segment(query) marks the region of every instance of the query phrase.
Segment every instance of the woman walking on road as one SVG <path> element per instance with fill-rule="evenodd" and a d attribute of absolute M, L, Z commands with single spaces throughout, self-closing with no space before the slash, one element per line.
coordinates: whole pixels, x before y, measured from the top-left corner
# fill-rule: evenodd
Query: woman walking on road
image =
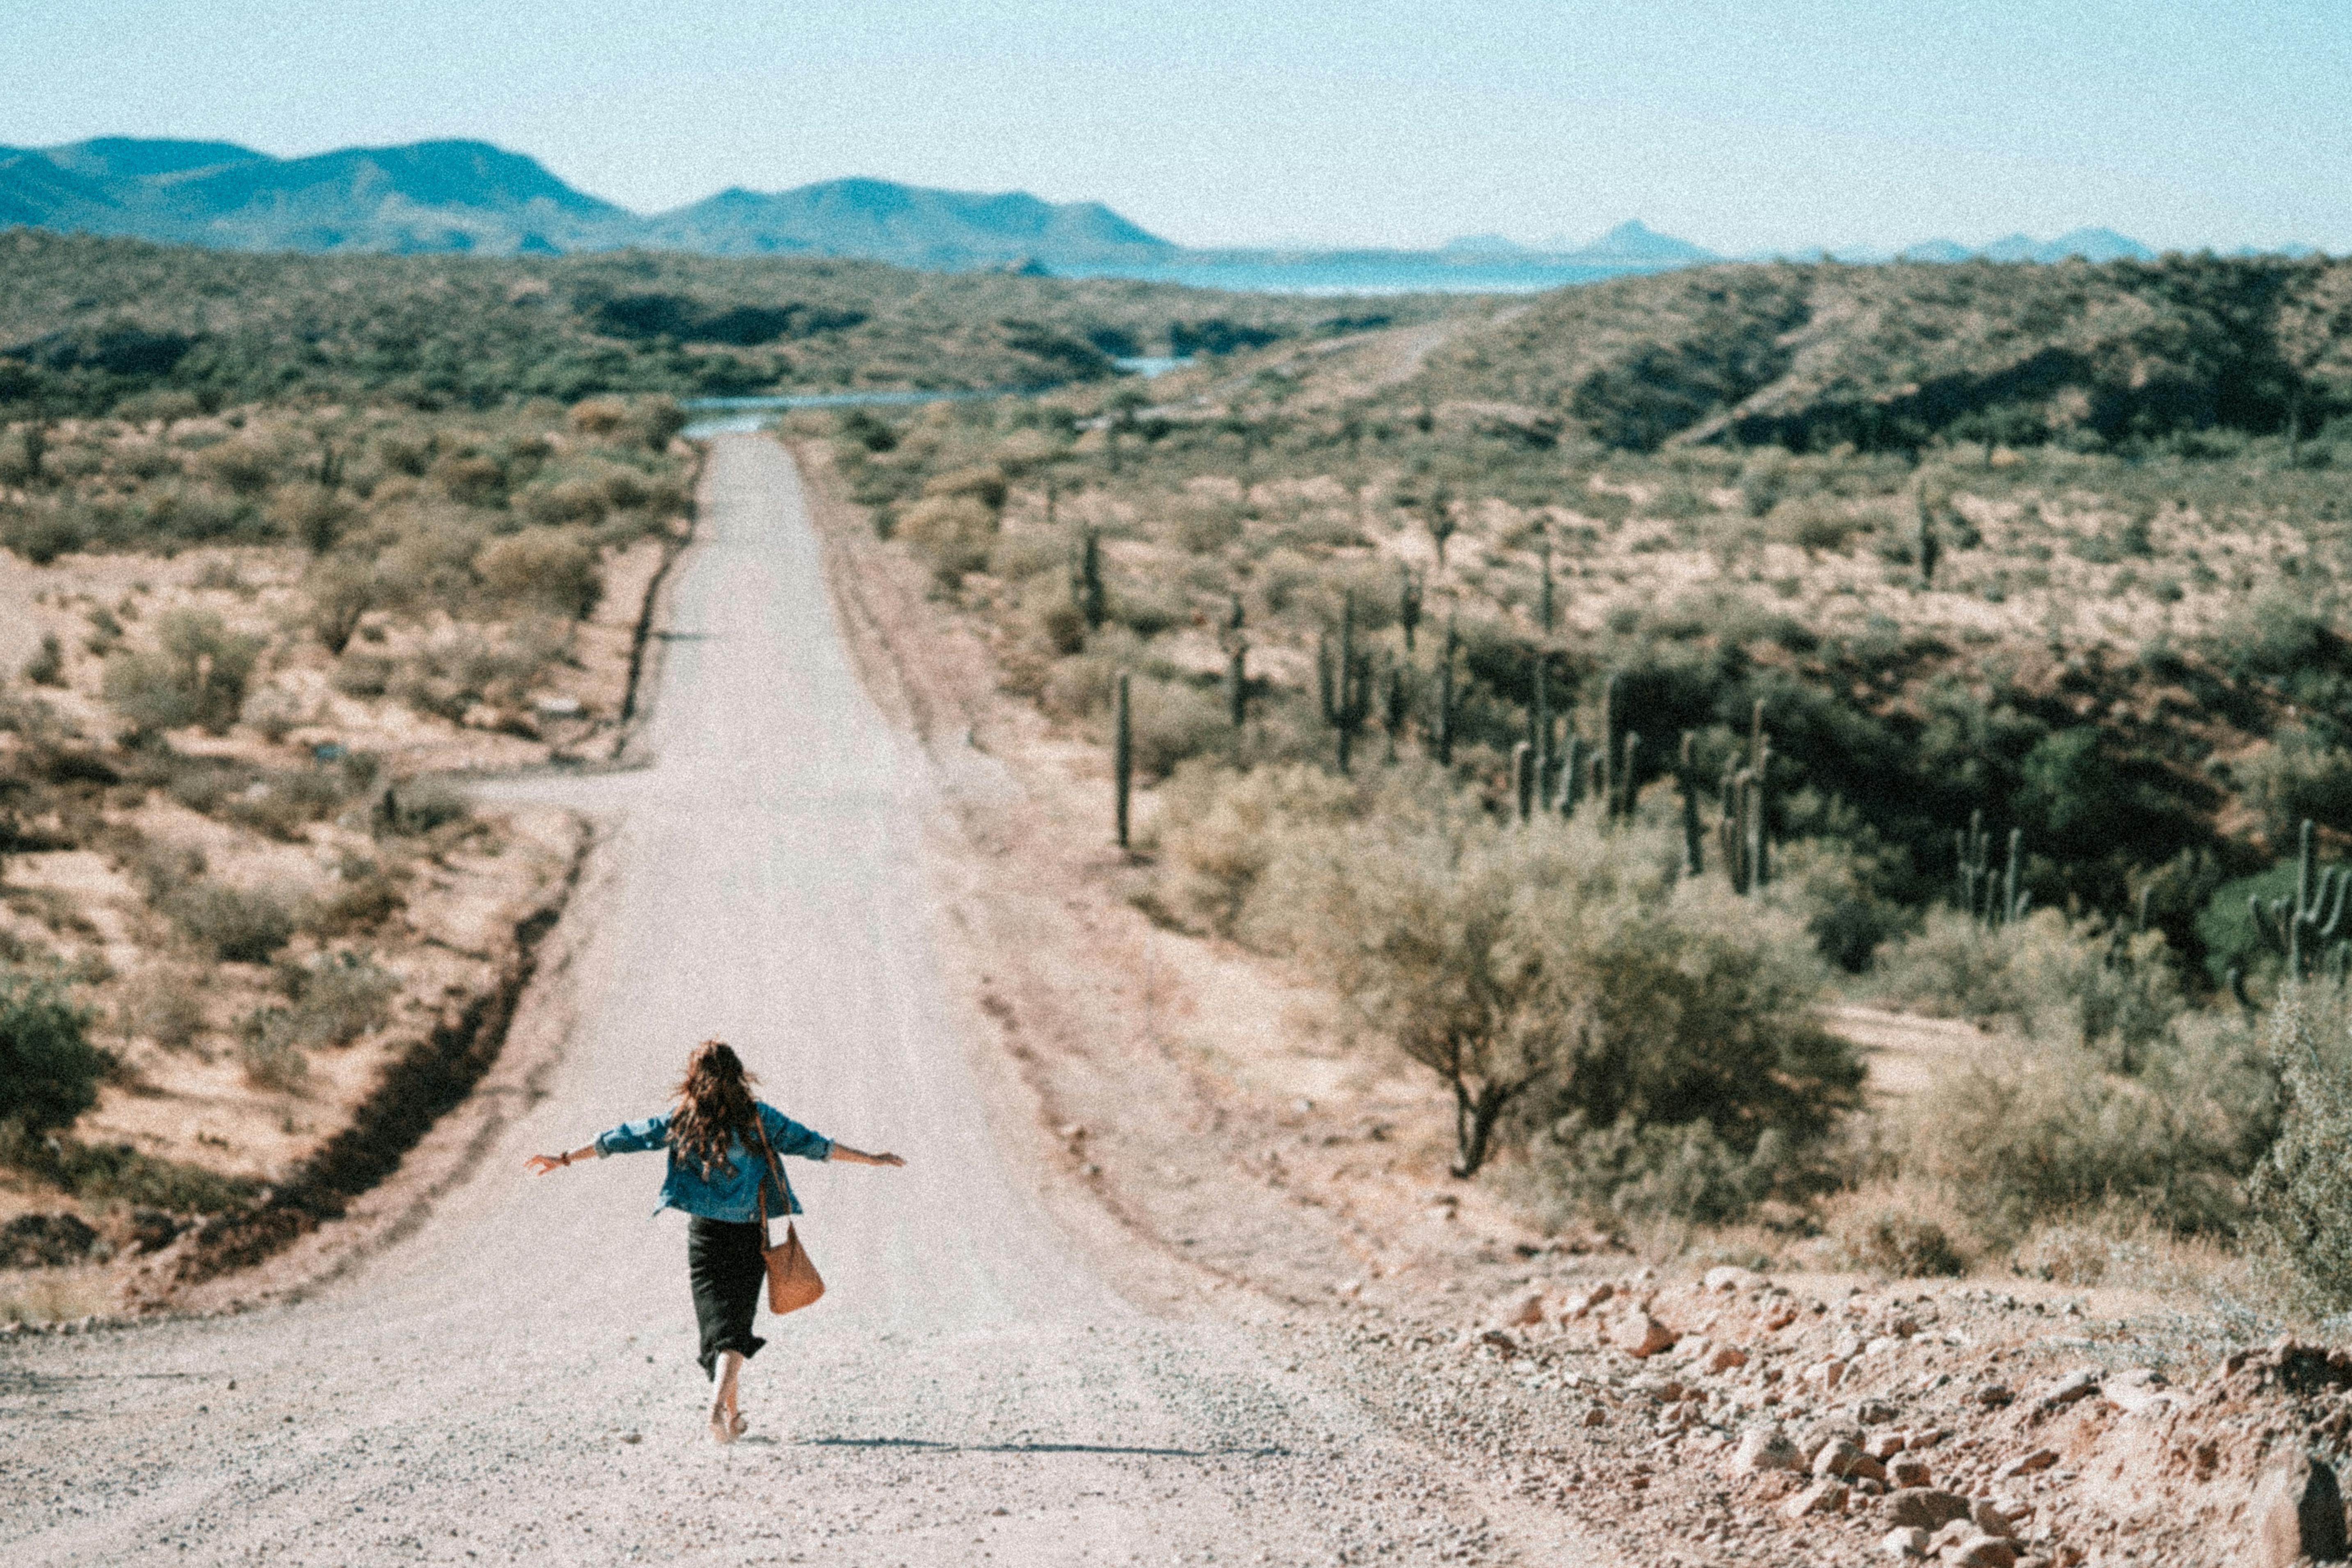
<path fill-rule="evenodd" d="M 746 1429 L 737 1404 L 740 1366 L 766 1342 L 751 1331 L 765 1272 L 765 1215 L 803 1213 L 775 1156 L 783 1154 L 883 1166 L 904 1165 L 898 1155 L 859 1152 L 801 1126 L 750 1094 L 755 1080 L 729 1045 L 711 1038 L 693 1048 L 671 1111 L 614 1128 L 577 1150 L 528 1159 L 532 1173 L 542 1174 L 583 1158 L 665 1148 L 670 1152 L 659 1204 L 688 1214 L 688 1272 L 700 1334 L 699 1363 L 716 1387 L 709 1422 L 716 1440 L 730 1444 Z"/>

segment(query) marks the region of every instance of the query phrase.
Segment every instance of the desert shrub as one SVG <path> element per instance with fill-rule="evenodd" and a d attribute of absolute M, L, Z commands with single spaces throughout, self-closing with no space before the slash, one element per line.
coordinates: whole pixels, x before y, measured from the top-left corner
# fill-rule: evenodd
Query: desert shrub
<path fill-rule="evenodd" d="M 2292 845 L 2303 819 L 2339 831 L 2352 831 L 2352 751 L 2330 745 L 2304 726 L 2293 724 L 2275 732 L 2269 747 L 2237 765 L 2244 798 L 2263 813 L 2272 843 Z"/>
<path fill-rule="evenodd" d="M 1822 1030 L 1813 1009 L 1819 982 L 1790 919 L 1731 898 L 1715 884 L 1678 882 L 1678 847 L 1664 832 L 1605 833 L 1587 819 L 1507 830 L 1434 790 L 1412 800 L 1391 789 L 1380 808 L 1354 823 L 1284 831 L 1243 925 L 1257 941 L 1306 960 L 1368 1026 L 1437 1073 L 1455 1097 L 1458 1174 L 1483 1164 L 1506 1110 L 1568 1142 L 1593 1129 L 1683 1128 L 1700 1121 L 1747 1158 L 1768 1132 L 1801 1146 L 1854 1103 L 1862 1070 L 1850 1047 Z"/>
<path fill-rule="evenodd" d="M 328 557 L 316 562 L 305 574 L 303 621 L 331 655 L 341 657 L 366 614 L 384 605 L 389 597 L 388 586 L 373 564 L 343 557 Z"/>
<path fill-rule="evenodd" d="M 436 777 L 407 781 L 387 788 L 385 797 L 390 806 L 385 814 L 394 831 L 406 835 L 423 835 L 451 823 L 464 820 L 470 813 L 470 804 L 457 788 Z"/>
<path fill-rule="evenodd" d="M 992 512 L 1002 510 L 1010 489 L 1004 472 L 992 465 L 976 465 L 948 470 L 931 479 L 923 485 L 922 493 L 925 498 L 948 498 L 967 497 L 979 502 Z"/>
<path fill-rule="evenodd" d="M 321 955 L 286 973 L 286 986 L 291 1000 L 287 1026 L 299 1045 L 308 1047 L 340 1047 L 384 1025 L 391 1018 L 391 1004 L 401 989 L 398 977 L 365 955 L 343 952 Z"/>
<path fill-rule="evenodd" d="M 241 1208 L 251 1202 L 257 1189 L 255 1182 L 142 1153 L 128 1143 L 82 1143 L 58 1134 L 39 1134 L 18 1121 L 0 1121 L 0 1164 L 32 1173 L 86 1201 L 157 1208 L 175 1214 L 220 1214 Z"/>
<path fill-rule="evenodd" d="M 191 458 L 190 467 L 195 472 L 239 496 L 257 497 L 268 489 L 278 472 L 281 460 L 280 454 L 269 444 L 251 437 L 240 437 L 205 448 Z"/>
<path fill-rule="evenodd" d="M 893 537 L 905 540 L 927 559 L 940 580 L 951 584 L 965 574 L 981 570 L 987 563 L 990 546 L 998 529 L 997 514 L 982 500 L 969 494 L 928 497 L 910 505 L 898 518 Z"/>
<path fill-rule="evenodd" d="M 198 723 L 215 733 L 225 732 L 238 716 L 250 676 L 263 647 L 258 639 L 228 631 L 218 614 L 182 608 L 165 614 L 158 623 L 159 648 L 153 652 L 124 651 L 110 657 L 104 672 L 106 700 L 137 730 L 152 731 Z"/>
<path fill-rule="evenodd" d="M 48 978 L 0 969 L 0 1118 L 32 1131 L 68 1126 L 97 1102 L 97 1084 L 111 1065 L 111 1059 L 88 1041 L 89 1016 L 71 1002 L 61 984 Z"/>
<path fill-rule="evenodd" d="M 2347 1036 L 2347 1002 L 2341 989 L 2328 984 L 2284 987 L 2270 1018 L 2270 1048 L 2280 1083 L 2278 1131 L 2248 1180 L 2248 1196 L 2259 1230 L 2304 1296 L 2327 1311 L 2352 1308 L 2352 1163 L 2345 1156 L 2352 1142 L 2352 1041 Z"/>
<path fill-rule="evenodd" d="M 2014 1029 L 2030 1038 L 2110 1048 L 2125 1070 L 2166 1032 L 2186 1005 L 2167 940 L 2161 931 L 2128 933 L 2094 921 L 2072 921 L 2058 910 L 2037 910 L 2022 921 L 1989 931 L 1958 910 L 1931 910 L 1921 931 L 1888 945 L 1877 962 L 1877 993 L 1890 1003 L 1934 1016 L 1967 1017 Z"/>
<path fill-rule="evenodd" d="M 375 861 L 358 856 L 347 857 L 338 870 L 337 879 L 320 903 L 315 924 L 320 935 L 335 935 L 369 931 L 405 904 L 397 882 Z"/>
<path fill-rule="evenodd" d="M 79 551 L 88 543 L 90 532 L 78 510 L 57 505 L 0 505 L 0 544 L 36 566 L 47 566 L 63 555 Z"/>
<path fill-rule="evenodd" d="M 177 804 L 200 814 L 210 815 L 218 810 L 223 801 L 243 783 L 243 775 L 228 767 L 207 763 L 174 769 L 164 792 Z"/>
<path fill-rule="evenodd" d="M 23 669 L 24 678 L 32 684 L 51 687 L 62 687 L 65 683 L 63 652 L 59 638 L 53 633 L 44 633 L 36 653 L 27 660 Z"/>
<path fill-rule="evenodd" d="M 475 558 L 473 566 L 489 593 L 505 603 L 529 605 L 573 619 L 585 619 L 604 595 L 604 579 L 595 550 L 583 540 L 554 528 L 529 528 L 488 542 Z"/>
<path fill-rule="evenodd" d="M 1231 937 L 1259 879 L 1276 853 L 1278 833 L 1298 826 L 1328 825 L 1351 816 L 1358 803 L 1354 787 L 1316 768 L 1297 764 L 1257 768 L 1243 773 L 1199 759 L 1177 766 L 1145 843 L 1160 854 L 1153 894 L 1157 906 L 1186 929 Z"/>
<path fill-rule="evenodd" d="M 1190 682 L 1145 678 L 1130 681 L 1130 721 L 1133 762 L 1139 777 L 1150 782 L 1163 778 L 1185 760 L 1212 752 L 1225 745 L 1234 732 L 1222 698 Z"/>
<path fill-rule="evenodd" d="M 191 941 L 220 962 L 263 963 L 289 940 L 297 924 L 289 900 L 270 889 L 247 889 L 205 877 L 188 880 L 167 891 L 160 902 L 163 911 Z"/>
<path fill-rule="evenodd" d="M 1845 1216 L 1837 1230 L 1841 1248 L 1851 1264 L 1866 1271 L 1900 1278 L 1953 1277 L 1965 1273 L 1969 1260 L 1943 1225 L 1896 1205 L 1878 1204 Z"/>
<path fill-rule="evenodd" d="M 292 1014 L 284 1007 L 265 1007 L 246 1017 L 238 1028 L 237 1057 L 248 1082 L 257 1088 L 290 1094 L 300 1094 L 307 1086 L 310 1070 Z"/>
<path fill-rule="evenodd" d="M 145 1038 L 168 1050 L 184 1050 L 195 1044 L 206 1020 L 200 992 L 187 973 L 157 966 L 140 973 L 123 987 L 115 1010 L 114 1022 L 117 1032 L 127 1038 Z"/>
<path fill-rule="evenodd" d="M 495 458 L 477 452 L 453 452 L 437 458 L 425 476 L 453 500 L 467 506 L 496 506 L 503 500 L 507 480 L 505 471 Z"/>
<path fill-rule="evenodd" d="M 625 402 L 617 398 L 602 397 L 584 400 L 572 406 L 568 416 L 572 429 L 583 435 L 599 439 L 608 439 L 621 431 L 628 422 L 629 409 Z"/>
<path fill-rule="evenodd" d="M 552 527 L 568 524 L 591 525 L 602 522 L 611 509 L 611 501 L 604 486 L 592 478 L 572 477 L 530 489 L 518 503 L 524 514 L 541 526 Z"/>
<path fill-rule="evenodd" d="M 338 660 L 330 677 L 331 683 L 336 690 L 345 695 L 364 699 L 383 696 L 389 689 L 397 668 L 393 660 L 382 655 L 348 650 Z"/>
<path fill-rule="evenodd" d="M 1955 1064 L 1907 1108 L 1899 1154 L 1904 1171 L 1939 1188 L 1990 1237 L 2016 1237 L 2039 1220 L 2115 1204 L 2127 1205 L 2170 1229 L 2227 1229 L 2242 1212 L 2239 1183 L 2268 1139 L 2273 1110 L 2269 1074 L 2246 1031 L 2216 1026 L 2199 1032 L 2177 1031 L 2155 1047 L 2133 1076 L 2115 1072 L 2101 1056 L 2072 1043 L 2000 1041 Z"/>
<path fill-rule="evenodd" d="M 1802 1184 L 1790 1157 L 1789 1142 L 1776 1131 L 1769 1131 L 1743 1151 L 1703 1118 L 1679 1125 L 1643 1124 L 1628 1114 L 1608 1127 L 1592 1127 L 1577 1113 L 1535 1133 L 1517 1182 L 1537 1215 L 1553 1228 L 1595 1214 L 1633 1221 L 1673 1220 L 1717 1225 L 1743 1218 L 1766 1198 L 1793 1191 Z"/>
<path fill-rule="evenodd" d="M 267 513 L 273 524 L 287 536 L 318 554 L 333 547 L 352 522 L 357 511 L 349 500 L 331 487 L 308 480 L 279 486 L 270 498 Z"/>
<path fill-rule="evenodd" d="M 520 704 L 548 666 L 562 655 L 564 624 L 525 620 L 501 640 L 464 626 L 421 647 L 397 668 L 388 689 L 396 698 L 415 709 L 453 721 L 460 721 L 478 702 L 509 707 Z"/>

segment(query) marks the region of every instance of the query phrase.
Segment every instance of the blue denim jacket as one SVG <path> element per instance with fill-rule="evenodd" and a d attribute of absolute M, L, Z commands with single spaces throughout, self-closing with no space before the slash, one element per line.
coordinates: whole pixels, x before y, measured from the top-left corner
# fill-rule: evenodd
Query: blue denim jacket
<path fill-rule="evenodd" d="M 763 1188 L 770 1217 L 803 1213 L 787 1181 L 779 1192 L 780 1163 L 771 1176 L 761 1152 L 731 1137 L 727 1151 L 732 1173 L 715 1165 L 706 1173 L 672 1150 L 657 1207 L 676 1208 L 691 1215 L 735 1222 L 752 1222 L 759 1218 L 758 1200 Z M 822 1161 L 832 1157 L 833 1141 L 794 1122 L 764 1102 L 754 1102 L 771 1147 L 778 1156 L 793 1155 Z M 666 1112 L 647 1119 L 625 1123 L 595 1136 L 593 1142 L 598 1157 L 668 1147 L 671 1113 Z"/>

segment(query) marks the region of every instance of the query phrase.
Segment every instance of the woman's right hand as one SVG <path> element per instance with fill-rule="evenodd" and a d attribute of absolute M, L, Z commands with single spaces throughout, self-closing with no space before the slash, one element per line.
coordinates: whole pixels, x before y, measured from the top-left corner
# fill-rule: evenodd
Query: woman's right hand
<path fill-rule="evenodd" d="M 569 1163 L 560 1156 L 536 1154 L 528 1158 L 527 1164 L 532 1174 L 542 1175 L 552 1170 L 565 1165 Z"/>

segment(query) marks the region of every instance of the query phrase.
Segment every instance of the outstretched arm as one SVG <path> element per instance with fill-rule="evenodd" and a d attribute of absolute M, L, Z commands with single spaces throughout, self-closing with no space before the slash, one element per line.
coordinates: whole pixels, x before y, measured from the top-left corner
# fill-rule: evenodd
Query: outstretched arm
<path fill-rule="evenodd" d="M 834 1161 L 843 1161 L 877 1166 L 901 1167 L 907 1163 L 898 1155 L 887 1152 L 871 1153 L 855 1149 L 836 1141 L 832 1145 L 829 1158 Z"/>
<path fill-rule="evenodd" d="M 529 1157 L 526 1163 L 533 1174 L 544 1174 L 552 1169 L 569 1166 L 576 1161 L 592 1158 L 597 1153 L 596 1146 L 592 1142 L 578 1149 L 553 1155 L 539 1154 Z"/>

